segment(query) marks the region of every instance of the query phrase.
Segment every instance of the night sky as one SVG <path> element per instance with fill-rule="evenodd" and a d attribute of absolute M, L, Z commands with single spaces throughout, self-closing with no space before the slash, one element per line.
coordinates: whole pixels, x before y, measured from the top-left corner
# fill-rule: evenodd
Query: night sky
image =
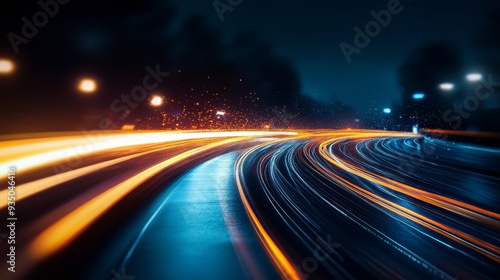
<path fill-rule="evenodd" d="M 457 52 L 452 63 L 460 75 L 479 69 L 481 52 L 478 48 L 479 37 L 495 37 L 487 28 L 492 24 L 491 15 L 498 3 L 494 0 L 460 1 L 402 1 L 397 6 L 400 12 L 392 15 L 390 23 L 357 54 L 351 54 L 349 64 L 339 46 L 343 42 L 354 46 L 355 26 L 363 29 L 373 18 L 370 12 L 384 10 L 397 0 L 365 1 L 279 1 L 243 0 L 219 17 L 212 0 L 155 0 L 131 4 L 120 1 L 70 1 L 66 4 L 59 4 L 58 12 L 25 43 L 19 43 L 17 54 L 11 43 L 13 34 L 22 34 L 22 16 L 32 20 L 34 14 L 41 9 L 37 1 L 22 1 L 2 4 L 0 32 L 3 36 L 0 42 L 0 59 L 10 59 L 16 64 L 14 74 L 0 77 L 0 94 L 7 105 L 2 114 L 12 119 L 13 127 L 2 123 L 0 131 L 11 132 L 80 129 L 107 115 L 119 125 L 158 118 L 143 103 L 124 119 L 110 108 L 113 101 L 137 85 L 145 74 L 145 67 L 159 64 L 173 75 L 156 90 L 174 105 L 160 112 L 166 122 L 172 123 L 187 111 L 191 114 L 202 114 L 193 105 L 203 100 L 205 113 L 223 109 L 246 118 L 246 123 L 252 122 L 266 124 L 277 115 L 288 115 L 306 121 L 302 125 L 351 127 L 354 121 L 368 119 L 375 108 L 380 112 L 382 108 L 402 106 L 401 66 L 412 59 L 409 55 L 431 43 L 447 44 Z M 75 85 L 82 76 L 97 79 L 98 91 L 94 96 L 82 96 L 75 91 Z M 173 125 L 201 128 L 190 121 Z M 410 118 L 402 113 L 400 118 Z"/>
<path fill-rule="evenodd" d="M 211 24 L 225 34 L 233 34 L 242 30 L 253 30 L 265 39 L 274 43 L 277 50 L 292 60 L 301 75 L 304 92 L 322 100 L 338 99 L 360 110 L 364 110 L 370 107 L 374 100 L 380 106 L 389 106 L 400 100 L 401 91 L 398 87 L 397 69 L 412 50 L 426 43 L 437 41 L 451 42 L 463 54 L 464 63 L 474 69 L 477 58 L 474 54 L 474 42 L 482 28 L 486 25 L 489 13 L 498 1 L 492 0 L 464 1 L 401 1 L 404 10 L 399 15 L 394 15 L 390 24 L 379 33 L 361 53 L 353 55 L 351 64 L 347 63 L 339 47 L 342 41 L 352 44 L 355 33 L 352 29 L 356 26 L 363 26 L 372 19 L 371 10 L 378 11 L 387 7 L 388 0 L 364 1 L 338 1 L 320 0 L 312 1 L 284 0 L 266 1 L 257 0 L 244 1 L 231 12 L 226 12 L 222 23 L 212 7 L 212 0 L 174 0 L 183 15 L 197 13 L 205 15 Z"/>

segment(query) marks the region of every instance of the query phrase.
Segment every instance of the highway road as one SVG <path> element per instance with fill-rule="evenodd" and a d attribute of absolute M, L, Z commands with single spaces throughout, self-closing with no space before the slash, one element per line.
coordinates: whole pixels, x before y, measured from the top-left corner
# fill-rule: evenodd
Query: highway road
<path fill-rule="evenodd" d="M 495 279 L 500 272 L 500 150 L 456 143 L 405 133 L 367 130 L 301 131 L 156 132 L 61 133 L 55 134 L 4 136 L 0 141 L 1 171 L 15 166 L 16 198 L 15 208 L 8 209 L 8 189 L 4 186 L 0 192 L 0 217 L 3 222 L 15 216 L 15 273 L 9 272 L 6 255 L 10 249 L 7 245 L 9 232 L 2 233 L 0 279 L 30 279 L 41 277 L 80 279 L 304 279 L 408 278 L 472 278 Z M 0 175 L 5 183 L 10 180 L 7 171 Z"/>

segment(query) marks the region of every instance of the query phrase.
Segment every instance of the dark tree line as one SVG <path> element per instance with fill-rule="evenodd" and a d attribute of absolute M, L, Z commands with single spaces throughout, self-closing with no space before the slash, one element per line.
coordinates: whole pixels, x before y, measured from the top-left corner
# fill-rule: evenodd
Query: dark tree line
<path fill-rule="evenodd" d="M 20 131 L 27 130 L 33 131 L 96 128 L 103 117 L 112 119 L 115 127 L 119 128 L 122 124 L 134 124 L 140 128 L 180 128 L 184 129 L 227 128 L 260 128 L 267 125 L 274 127 L 310 127 L 319 126 L 336 127 L 345 126 L 353 117 L 352 109 L 344 105 L 317 101 L 303 94 L 299 76 L 289 60 L 276 54 L 271 44 L 262 41 L 253 33 L 243 33 L 231 38 L 219 33 L 200 16 L 181 19 L 169 1 L 143 1 L 132 4 L 115 1 L 94 1 L 77 2 L 69 4 L 34 38 L 27 44 L 19 45 L 19 77 L 0 81 L 4 90 L 2 94 L 9 97 L 12 106 L 8 110 L 14 117 Z M 153 91 L 165 97 L 166 104 L 160 108 L 152 108 L 146 99 L 134 106 L 121 110 L 126 105 L 122 95 L 130 95 L 132 89 L 141 84 L 146 73 L 145 66 L 154 67 L 171 74 Z M 99 88 L 96 96 L 81 96 L 75 90 L 76 80 L 85 75 L 97 78 Z M 19 16 L 13 13 L 8 20 L 13 27 L 19 22 Z M 284 119 L 280 113 L 285 109 L 292 118 Z M 214 113 L 221 109 L 228 114 L 222 118 Z M 10 48 L 8 42 L 2 41 L 1 49 L 6 50 Z M 22 14 L 27 12 L 20 5 L 17 10 Z"/>
<path fill-rule="evenodd" d="M 402 103 L 395 111 L 393 124 L 401 124 L 407 131 L 413 124 L 418 124 L 422 127 L 448 129 L 495 131 L 500 131 L 500 126 L 497 121 L 500 110 L 500 36 L 500 7 L 490 12 L 489 19 L 489 24 L 483 29 L 479 31 L 479 38 L 475 39 L 474 56 L 477 62 L 473 67 L 483 75 L 483 81 L 474 83 L 468 82 L 465 78 L 468 68 L 464 66 L 460 55 L 454 46 L 444 42 L 432 43 L 421 47 L 411 53 L 399 69 L 400 83 L 402 90 Z M 444 91 L 439 88 L 439 84 L 449 82 L 454 83 L 454 89 L 450 91 Z M 425 93 L 425 98 L 418 100 L 413 98 L 415 93 Z"/>

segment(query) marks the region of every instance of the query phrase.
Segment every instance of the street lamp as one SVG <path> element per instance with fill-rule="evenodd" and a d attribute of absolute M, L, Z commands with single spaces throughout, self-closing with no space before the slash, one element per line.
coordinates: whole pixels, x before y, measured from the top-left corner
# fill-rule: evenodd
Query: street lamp
<path fill-rule="evenodd" d="M 150 104 L 153 106 L 158 107 L 156 106 L 161 106 L 164 102 L 162 97 L 158 96 L 155 96 L 151 99 Z"/>
<path fill-rule="evenodd" d="M 444 91 L 449 91 L 453 90 L 455 86 L 454 85 L 453 83 L 443 83 L 439 85 L 439 88 Z"/>
<path fill-rule="evenodd" d="M 95 92 L 97 88 L 97 84 L 95 80 L 86 78 L 81 80 L 78 86 L 79 91 L 80 91 L 87 94 Z"/>
<path fill-rule="evenodd" d="M 11 60 L 5 59 L 0 59 L 0 74 L 9 74 L 13 72 L 14 68 L 14 64 Z"/>
<path fill-rule="evenodd" d="M 477 82 L 481 80 L 483 79 L 481 78 L 483 78 L 481 74 L 475 73 L 471 73 L 473 74 L 468 74 L 466 77 L 467 81 L 472 82 Z"/>

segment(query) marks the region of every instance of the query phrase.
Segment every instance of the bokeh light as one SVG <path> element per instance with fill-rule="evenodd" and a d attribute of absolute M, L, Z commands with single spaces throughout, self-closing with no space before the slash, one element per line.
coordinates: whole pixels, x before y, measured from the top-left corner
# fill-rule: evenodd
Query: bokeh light
<path fill-rule="evenodd" d="M 468 74 L 466 77 L 467 81 L 472 82 L 476 82 L 482 80 L 482 78 L 483 78 L 481 74 L 475 73 L 471 73 L 473 74 Z"/>
<path fill-rule="evenodd" d="M 5 59 L 0 59 L 0 74 L 8 74 L 13 72 L 14 68 L 14 64 L 11 60 Z"/>
<path fill-rule="evenodd" d="M 161 106 L 164 102 L 162 97 L 158 96 L 154 96 L 151 100 L 151 103 L 149 103 L 153 106 Z"/>
<path fill-rule="evenodd" d="M 450 83 L 443 83 L 439 85 L 439 88 L 444 91 L 450 91 L 454 89 L 454 84 Z"/>
<path fill-rule="evenodd" d="M 423 99 L 425 98 L 425 94 L 423 93 L 416 93 L 412 95 L 413 99 L 420 100 L 418 99 Z"/>
<path fill-rule="evenodd" d="M 79 90 L 84 93 L 92 93 L 96 91 L 97 87 L 97 83 L 92 79 L 88 79 L 82 79 L 79 84 L 78 87 Z"/>

